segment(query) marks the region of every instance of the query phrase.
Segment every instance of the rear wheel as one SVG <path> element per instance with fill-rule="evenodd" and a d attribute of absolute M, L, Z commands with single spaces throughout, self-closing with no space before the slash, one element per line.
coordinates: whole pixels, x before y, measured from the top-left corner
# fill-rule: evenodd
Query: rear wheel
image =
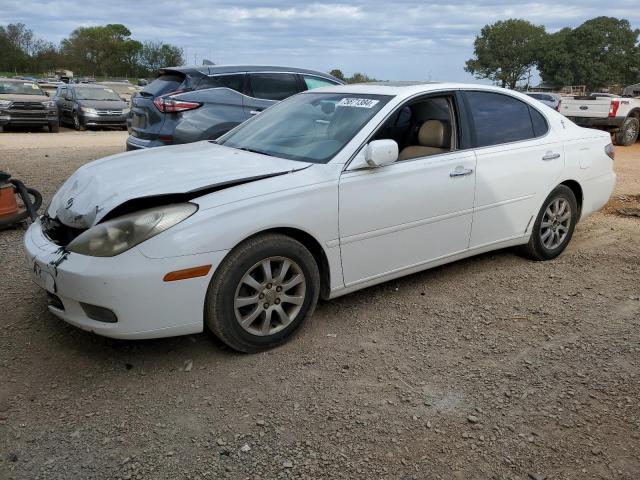
<path fill-rule="evenodd" d="M 298 241 L 280 234 L 265 234 L 248 240 L 236 247 L 221 264 L 211 282 L 206 296 L 205 317 L 208 327 L 219 339 L 236 350 L 251 353 L 272 348 L 287 341 L 314 310 L 319 295 L 320 285 L 319 271 L 313 255 Z"/>
<path fill-rule="evenodd" d="M 633 117 L 628 117 L 625 121 L 620 129 L 615 134 L 615 141 L 617 145 L 624 146 L 629 146 L 634 144 L 638 138 L 640 130 L 640 119 Z"/>
<path fill-rule="evenodd" d="M 522 249 L 524 254 L 534 260 L 551 260 L 562 253 L 571 239 L 578 217 L 578 210 L 576 198 L 572 190 L 563 184 L 553 190 L 550 195 L 546 198 L 534 224 L 529 242 Z"/>

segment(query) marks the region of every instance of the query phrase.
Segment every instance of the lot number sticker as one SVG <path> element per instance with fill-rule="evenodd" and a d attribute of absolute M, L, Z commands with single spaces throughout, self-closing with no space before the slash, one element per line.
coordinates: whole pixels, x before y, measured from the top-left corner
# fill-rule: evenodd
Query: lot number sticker
<path fill-rule="evenodd" d="M 341 106 L 349 107 L 366 108 L 373 108 L 380 101 L 378 100 L 369 99 L 363 98 L 344 98 L 336 105 Z"/>

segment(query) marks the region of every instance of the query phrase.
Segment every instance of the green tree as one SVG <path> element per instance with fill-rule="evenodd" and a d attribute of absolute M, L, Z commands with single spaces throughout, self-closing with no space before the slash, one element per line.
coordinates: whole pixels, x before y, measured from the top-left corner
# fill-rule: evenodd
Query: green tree
<path fill-rule="evenodd" d="M 340 69 L 333 69 L 328 73 L 331 75 L 343 81 L 346 81 L 346 79 L 343 73 Z"/>
<path fill-rule="evenodd" d="M 150 73 L 155 71 L 163 67 L 176 66 L 180 65 L 184 63 L 183 52 L 181 48 L 161 42 L 156 42 L 149 41 L 144 42 L 140 58 L 141 66 Z"/>
<path fill-rule="evenodd" d="M 138 58 L 143 47 L 141 43 L 130 38 L 131 32 L 122 24 L 109 24 L 105 26 L 87 27 L 80 27 L 73 31 L 69 37 L 61 42 L 62 53 L 74 70 L 81 71 L 95 75 L 132 76 L 138 74 Z"/>
<path fill-rule="evenodd" d="M 5 27 L 0 25 L 0 70 L 7 71 L 23 71 L 29 67 L 29 55 L 33 41 L 33 32 L 27 28 L 23 23 L 9 24 Z"/>
<path fill-rule="evenodd" d="M 566 85 L 586 85 L 591 90 L 617 83 L 624 84 L 633 83 L 638 77 L 640 65 L 640 48 L 638 44 L 639 29 L 632 29 L 628 20 L 609 17 L 598 17 L 585 22 L 574 29 L 565 28 L 554 34 L 549 36 L 541 52 L 538 67 L 544 81 Z"/>
<path fill-rule="evenodd" d="M 518 81 L 524 78 L 530 69 L 535 65 L 540 48 L 546 35 L 544 27 L 535 25 L 525 20 L 517 19 L 511 19 L 484 26 L 474 41 L 474 51 L 475 57 L 466 62 L 465 70 L 478 78 L 491 80 L 498 83 L 503 87 L 515 88 Z"/>

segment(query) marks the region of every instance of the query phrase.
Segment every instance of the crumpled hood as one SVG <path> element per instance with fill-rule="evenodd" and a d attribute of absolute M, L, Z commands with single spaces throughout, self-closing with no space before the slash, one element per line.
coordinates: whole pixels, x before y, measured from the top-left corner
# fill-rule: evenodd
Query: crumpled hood
<path fill-rule="evenodd" d="M 221 146 L 207 141 L 188 144 L 134 151 L 103 158 L 85 165 L 77 170 L 62 186 L 54 196 L 46 214 L 73 228 L 86 229 L 96 224 L 115 208 L 130 200 L 167 195 L 190 194 L 191 199 L 228 186 L 248 181 L 252 181 L 305 168 L 310 164 L 262 155 Z"/>

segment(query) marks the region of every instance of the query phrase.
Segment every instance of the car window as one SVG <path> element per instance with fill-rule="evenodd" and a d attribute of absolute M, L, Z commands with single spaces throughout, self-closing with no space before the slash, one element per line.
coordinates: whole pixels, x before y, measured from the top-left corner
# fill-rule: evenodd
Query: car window
<path fill-rule="evenodd" d="M 308 90 L 311 90 L 316 88 L 334 86 L 336 85 L 336 83 L 319 77 L 303 75 L 304 82 Z"/>
<path fill-rule="evenodd" d="M 393 97 L 380 95 L 345 93 L 314 93 L 310 92 L 295 96 L 273 106 L 236 128 L 216 142 L 230 147 L 282 158 L 307 162 L 325 163 L 332 159 L 387 103 Z"/>
<path fill-rule="evenodd" d="M 531 116 L 528 104 L 511 96 L 498 93 L 488 92 L 469 91 L 464 93 L 468 101 L 473 124 L 475 128 L 476 138 L 476 146 L 479 147 L 495 145 L 530 139 L 535 137 Z"/>
<path fill-rule="evenodd" d="M 293 74 L 271 73 L 257 73 L 250 75 L 251 80 L 252 96 L 256 98 L 271 100 L 282 100 L 290 96 L 300 92 L 300 84 L 299 86 L 297 75 Z"/>
<path fill-rule="evenodd" d="M 141 92 L 147 93 L 155 97 L 179 90 L 185 78 L 184 76 L 176 74 L 162 74 L 146 86 L 144 88 Z"/>
<path fill-rule="evenodd" d="M 66 93 L 66 87 L 59 87 L 55 95 L 57 97 L 64 98 L 64 97 Z"/>
<path fill-rule="evenodd" d="M 98 88 L 94 87 L 77 87 L 75 90 L 76 98 L 80 100 L 94 100 L 117 101 L 121 100 L 120 96 L 110 87 L 102 87 Z"/>
<path fill-rule="evenodd" d="M 8 94 L 31 95 L 44 95 L 44 93 L 40 87 L 35 83 L 27 81 L 4 81 L 0 80 L 0 94 Z"/>
<path fill-rule="evenodd" d="M 244 74 L 230 74 L 228 75 L 218 75 L 205 77 L 198 86 L 198 89 L 205 89 L 210 88 L 225 87 L 241 93 L 243 92 Z"/>
<path fill-rule="evenodd" d="M 535 137 L 539 137 L 545 135 L 548 130 L 548 124 L 544 116 L 538 111 L 534 107 L 529 106 L 530 113 Z"/>

